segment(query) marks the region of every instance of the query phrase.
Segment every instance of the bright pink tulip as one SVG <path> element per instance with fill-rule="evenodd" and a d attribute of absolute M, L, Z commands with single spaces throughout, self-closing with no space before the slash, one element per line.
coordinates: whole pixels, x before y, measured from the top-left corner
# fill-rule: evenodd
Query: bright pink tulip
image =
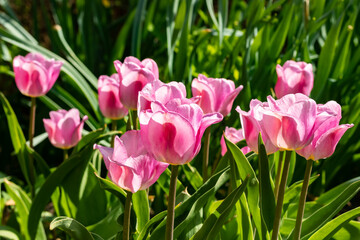
<path fill-rule="evenodd" d="M 248 146 L 254 152 L 258 153 L 258 136 L 261 131 L 263 141 L 268 155 L 275 152 L 279 150 L 271 141 L 265 130 L 264 131 L 261 127 L 260 123 L 263 118 L 263 112 L 269 108 L 267 103 L 263 103 L 255 99 L 256 100 L 251 100 L 250 104 L 250 108 L 249 112 L 242 111 L 239 106 L 236 109 L 240 115 L 241 124 L 244 132 L 244 136 Z"/>
<path fill-rule="evenodd" d="M 220 143 L 222 151 L 221 149 L 221 153 L 223 157 L 227 151 L 227 147 L 225 142 L 224 135 L 230 141 L 235 144 L 245 139 L 244 136 L 243 131 L 242 129 L 238 129 L 240 130 L 230 127 L 226 127 L 223 135 L 222 136 Z M 247 146 L 244 147 L 240 150 L 244 153 L 242 154 L 246 154 L 251 151 L 249 147 Z"/>
<path fill-rule="evenodd" d="M 297 153 L 307 159 L 316 160 L 326 158 L 332 155 L 335 150 L 337 144 L 347 129 L 353 127 L 353 124 L 347 124 L 339 125 L 341 117 L 341 106 L 334 101 L 330 101 L 324 105 L 318 104 L 317 107 L 317 115 L 314 127 L 314 137 L 309 145 L 297 151 Z"/>
<path fill-rule="evenodd" d="M 120 99 L 123 104 L 129 109 L 137 109 L 138 95 L 139 91 L 141 91 L 146 84 L 155 80 L 159 78 L 158 67 L 154 60 L 150 59 L 145 59 L 141 61 L 134 57 L 128 57 L 124 59 L 124 63 L 122 63 L 118 60 L 114 61 L 115 68 L 119 75 L 120 81 Z"/>
<path fill-rule="evenodd" d="M 264 108 L 262 115 L 262 119 L 260 123 L 262 129 L 267 135 L 275 146 L 281 150 L 298 150 L 304 147 L 310 143 L 313 137 L 315 120 L 316 120 L 317 110 L 316 102 L 305 95 L 299 93 L 297 94 L 288 94 L 278 100 L 274 100 L 271 96 L 268 96 L 268 107 Z"/>
<path fill-rule="evenodd" d="M 109 178 L 120 187 L 133 193 L 137 192 L 137 191 L 146 189 L 156 182 L 160 175 L 165 171 L 168 166 L 169 165 L 155 160 L 152 155 L 147 152 L 141 139 L 140 131 L 131 130 L 127 132 L 120 137 L 116 136 L 114 148 L 109 148 L 95 144 L 93 148 L 101 151 L 108 173 Z"/>
<path fill-rule="evenodd" d="M 46 131 L 47 131 L 48 135 L 50 141 L 55 147 L 63 149 L 68 149 L 75 146 L 79 142 L 81 138 L 81 133 L 83 128 L 84 122 L 89 118 L 85 115 L 80 122 L 80 117 L 78 109 L 71 109 L 68 111 L 64 110 L 52 111 L 50 113 L 50 119 L 43 119 L 44 126 Z"/>
<path fill-rule="evenodd" d="M 99 103 L 100 109 L 103 115 L 108 118 L 113 119 L 120 119 L 127 115 L 128 111 L 123 105 L 120 100 L 120 82 L 118 74 L 112 74 L 110 77 L 105 75 L 100 76 L 98 82 L 98 89 Z"/>
<path fill-rule="evenodd" d="M 185 99 L 175 98 L 164 104 L 156 101 L 151 103 L 151 110 L 142 111 L 139 116 L 140 127 L 145 146 L 155 157 L 159 161 L 175 165 L 181 165 L 189 162 L 197 155 L 200 150 L 201 144 L 201 139 L 204 132 L 207 127 L 222 120 L 222 115 L 218 113 L 204 115 L 200 107 L 189 99 Z"/>
<path fill-rule="evenodd" d="M 314 80 L 312 69 L 312 65 L 304 62 L 297 62 L 290 60 L 284 63 L 283 67 L 277 64 L 276 70 L 278 78 L 277 82 L 275 86 L 275 93 L 277 98 L 280 98 L 288 94 L 302 93 L 303 94 L 309 96 L 312 89 Z"/>
<path fill-rule="evenodd" d="M 21 93 L 27 96 L 33 97 L 37 97 L 45 95 L 52 87 L 57 79 L 59 75 L 62 64 L 62 62 L 52 59 L 48 59 L 44 58 L 41 54 L 37 53 L 28 53 L 25 57 L 21 56 L 16 56 L 13 60 L 13 66 L 15 77 L 15 81 L 17 86 Z"/>
<path fill-rule="evenodd" d="M 151 109 L 151 101 L 158 101 L 161 103 L 165 104 L 169 101 L 175 98 L 186 98 L 186 89 L 184 84 L 179 82 L 172 82 L 165 84 L 159 80 L 155 80 L 145 85 L 143 89 L 139 92 L 138 105 L 138 113 L 142 112 L 140 111 Z"/>
<path fill-rule="evenodd" d="M 234 101 L 238 94 L 243 89 L 242 85 L 235 89 L 235 85 L 233 81 L 221 78 L 209 78 L 199 73 L 198 78 L 193 79 L 192 86 L 192 90 L 193 96 L 202 96 L 198 104 L 202 109 L 205 113 L 209 113 L 220 112 L 223 116 L 227 116 L 230 112 Z"/>

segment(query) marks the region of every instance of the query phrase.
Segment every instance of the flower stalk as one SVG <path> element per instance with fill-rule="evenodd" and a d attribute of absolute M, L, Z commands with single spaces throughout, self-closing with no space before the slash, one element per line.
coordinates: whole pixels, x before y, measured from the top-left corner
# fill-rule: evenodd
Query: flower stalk
<path fill-rule="evenodd" d="M 128 191 L 127 190 L 127 195 L 125 205 L 124 215 L 123 232 L 123 240 L 129 240 L 130 232 L 130 220 L 131 208 L 132 194 L 133 196 L 132 192 Z"/>
<path fill-rule="evenodd" d="M 282 168 L 283 162 L 283 158 L 284 152 L 282 151 L 280 151 L 279 155 L 279 159 L 277 172 L 275 182 L 275 186 L 274 193 L 276 202 L 277 200 L 277 198 L 279 190 L 280 179 Z"/>
<path fill-rule="evenodd" d="M 117 129 L 117 120 L 112 120 L 112 131 L 116 131 Z M 111 147 L 114 148 L 114 144 L 115 136 L 117 135 L 112 135 L 111 142 Z"/>
<path fill-rule="evenodd" d="M 167 217 L 166 230 L 165 239 L 168 240 L 173 240 L 174 222 L 174 217 L 175 213 L 174 210 L 175 206 L 176 188 L 177 178 L 179 165 L 172 165 L 171 174 L 170 184 L 169 193 L 168 204 Z"/>
<path fill-rule="evenodd" d="M 33 148 L 33 141 L 35 129 L 35 121 L 36 103 L 36 99 L 35 97 L 31 97 L 30 117 L 29 126 L 29 142 L 30 148 Z M 35 195 L 35 188 L 34 190 L 35 182 L 35 174 L 34 163 L 34 159 L 32 155 L 30 155 L 29 158 L 29 173 L 31 185 L 31 195 L 33 199 Z"/>
<path fill-rule="evenodd" d="M 208 169 L 209 151 L 210 141 L 211 131 L 211 127 L 209 127 L 205 130 L 204 137 L 204 144 L 203 161 L 203 167 L 202 171 L 203 183 L 204 183 L 207 181 L 208 177 Z"/>
<path fill-rule="evenodd" d="M 272 236 L 272 240 L 277 240 L 280 226 L 282 209 L 285 191 L 288 175 L 290 163 L 291 155 L 291 151 L 286 151 L 284 166 L 281 178 L 281 183 L 280 181 L 278 196 L 276 206 L 274 223 L 273 228 Z"/>
<path fill-rule="evenodd" d="M 63 150 L 64 154 L 64 161 L 63 159 L 64 163 L 68 158 L 68 149 L 65 149 Z"/>
<path fill-rule="evenodd" d="M 304 179 L 301 192 L 298 208 L 298 210 L 295 227 L 294 234 L 294 239 L 299 240 L 301 235 L 302 219 L 303 219 L 305 206 L 306 199 L 309 183 L 310 178 L 312 169 L 313 161 L 311 160 L 307 160 L 306 171 L 305 169 Z"/>

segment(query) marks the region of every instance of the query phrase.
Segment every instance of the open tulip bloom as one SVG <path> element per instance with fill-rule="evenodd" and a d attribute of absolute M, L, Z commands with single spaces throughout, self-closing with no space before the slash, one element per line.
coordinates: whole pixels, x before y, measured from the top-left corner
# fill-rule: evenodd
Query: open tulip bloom
<path fill-rule="evenodd" d="M 154 60 L 150 59 L 145 59 L 141 61 L 134 57 L 127 57 L 122 64 L 119 60 L 114 61 L 115 68 L 118 73 L 120 81 L 120 99 L 123 104 L 129 109 L 137 110 L 138 94 L 143 88 L 146 84 L 155 80 L 159 78 L 158 67 Z"/>

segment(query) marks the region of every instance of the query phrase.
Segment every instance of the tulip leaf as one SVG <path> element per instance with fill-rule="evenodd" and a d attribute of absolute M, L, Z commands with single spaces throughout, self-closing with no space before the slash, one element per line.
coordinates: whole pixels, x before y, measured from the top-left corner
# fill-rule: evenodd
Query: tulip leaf
<path fill-rule="evenodd" d="M 116 235 L 118 232 L 122 230 L 122 225 L 119 224 L 117 220 L 122 213 L 123 215 L 123 208 L 119 202 L 114 208 L 113 206 L 110 212 L 106 215 L 106 217 L 99 221 L 99 222 L 89 226 L 87 226 L 87 228 L 90 232 L 95 233 L 101 236 L 105 239 L 113 239 Z"/>
<path fill-rule="evenodd" d="M 247 187 L 247 198 L 250 212 L 252 215 L 255 226 L 259 235 L 264 239 L 266 234 L 262 229 L 262 223 L 259 205 L 259 182 L 253 169 L 248 160 L 239 148 L 225 137 L 225 141 L 228 149 L 231 153 L 235 161 L 241 179 L 244 180 L 248 175 L 250 176 L 249 183 Z"/>
<path fill-rule="evenodd" d="M 72 239 L 79 240 L 87 239 L 91 240 L 102 239 L 101 237 L 96 234 L 91 233 L 80 223 L 74 219 L 67 217 L 62 217 L 62 216 L 54 219 L 50 224 L 50 230 L 52 230 L 56 228 L 58 228 L 66 232 Z"/>
<path fill-rule="evenodd" d="M 264 220 L 268 231 L 271 232 L 273 227 L 273 223 L 275 215 L 275 199 L 274 194 L 271 183 L 271 179 L 268 159 L 265 146 L 261 137 L 261 133 L 259 133 L 258 140 L 259 171 L 259 177 L 260 199 L 260 210 L 262 217 Z"/>
<path fill-rule="evenodd" d="M 227 220 L 230 213 L 232 209 L 246 188 L 249 178 L 248 176 L 241 185 L 233 191 L 227 196 L 216 210 L 216 211 L 209 216 L 205 221 L 201 229 L 194 235 L 192 239 L 197 240 L 214 239 L 215 235 L 216 237 L 223 225 Z"/>
<path fill-rule="evenodd" d="M 57 187 L 61 185 L 61 183 L 71 171 L 80 165 L 87 163 L 90 159 L 93 152 L 91 144 L 89 145 L 81 151 L 69 157 L 68 160 L 63 163 L 53 172 L 49 175 L 44 183 L 36 195 L 31 206 L 29 215 L 28 230 L 31 238 L 34 238 L 36 233 L 34 229 L 37 229 L 40 217 L 42 212 L 46 205 L 49 201 L 53 193 Z"/>
<path fill-rule="evenodd" d="M 195 202 L 198 199 L 212 189 L 214 189 L 214 193 L 228 180 L 229 176 L 228 177 L 229 167 L 215 174 L 206 182 L 189 198 L 180 204 L 175 207 L 175 223 L 177 219 L 182 219 L 183 213 L 188 215 L 185 217 L 192 218 L 197 216 L 187 214 L 188 210 Z M 151 239 L 159 239 L 163 238 L 165 230 L 166 219 L 162 220 L 166 215 L 166 211 L 160 213 L 149 221 L 144 228 L 139 237 L 138 240 L 146 238 L 151 226 L 157 222 L 163 220 L 154 230 L 151 235 Z M 188 223 L 192 221 L 186 221 Z M 163 216 L 162 218 L 159 216 Z M 154 220 L 152 219 L 157 218 Z"/>
<path fill-rule="evenodd" d="M 108 191 L 116 196 L 121 202 L 125 203 L 126 199 L 126 192 L 114 183 L 112 181 L 102 178 L 96 173 L 94 173 L 95 175 L 98 179 L 99 183 L 101 187 L 102 188 Z"/>
<path fill-rule="evenodd" d="M 360 239 L 360 222 L 355 220 L 353 221 L 351 221 L 343 225 L 341 229 L 336 233 L 335 233 L 331 239 L 336 240 L 349 240 Z"/>
<path fill-rule="evenodd" d="M 203 180 L 200 174 L 199 173 L 196 168 L 191 166 L 190 163 L 189 163 L 182 165 L 182 169 L 184 172 L 187 179 L 190 183 L 192 187 L 196 190 L 202 185 L 203 181 Z"/>
<path fill-rule="evenodd" d="M 303 221 L 301 235 L 301 239 L 307 239 L 313 234 L 320 228 L 335 216 L 343 207 L 360 189 L 360 177 L 350 180 L 336 187 L 321 195 L 315 202 L 316 204 L 312 206 L 306 207 L 305 213 L 312 213 Z M 288 238 L 290 239 L 294 236 L 292 231 Z"/>
<path fill-rule="evenodd" d="M 328 80 L 333 63 L 335 55 L 336 50 L 336 46 L 338 39 L 339 34 L 345 14 L 345 11 L 341 15 L 332 26 L 328 34 L 324 45 L 321 50 L 318 63 L 317 70 L 315 77 L 314 85 L 312 90 L 312 94 L 315 98 L 319 98 L 319 97 L 323 90 Z"/>
<path fill-rule="evenodd" d="M 157 181 L 157 182 L 160 186 L 163 191 L 167 194 L 169 194 L 170 180 L 171 172 L 168 167 L 160 176 Z M 177 179 L 176 190 L 176 192 L 182 192 L 185 188 L 179 179 Z"/>
<path fill-rule="evenodd" d="M 74 148 L 72 154 L 76 154 L 74 153 L 78 152 L 85 147 L 91 142 L 92 142 L 102 135 L 103 133 L 104 135 L 104 129 L 102 128 L 91 132 L 83 137 L 81 139 Z"/>
<path fill-rule="evenodd" d="M 29 210 L 31 205 L 31 201 L 27 194 L 17 185 L 13 183 L 6 179 L 4 179 L 4 183 L 8 194 L 14 201 L 16 206 L 15 210 L 17 213 L 17 219 L 20 226 L 21 232 L 25 237 L 27 239 L 32 239 L 30 235 L 27 227 L 29 222 Z M 38 219 L 37 222 L 39 224 L 36 229 L 34 229 L 36 235 L 36 239 L 46 239 L 46 237 L 44 229 L 41 223 L 39 225 L 40 219 Z"/>
<path fill-rule="evenodd" d="M 331 238 L 336 232 L 340 230 L 340 228 L 351 220 L 359 216 L 360 216 L 360 207 L 353 209 L 343 214 L 328 222 L 311 236 L 308 240 L 326 240 Z"/>
<path fill-rule="evenodd" d="M 150 218 L 149 205 L 148 196 L 145 190 L 141 190 L 133 194 L 132 198 L 133 208 L 137 218 L 136 230 L 140 233 Z"/>
<path fill-rule="evenodd" d="M 8 226 L 0 226 L 0 238 L 2 238 L 14 240 L 20 240 L 22 239 L 20 233 L 14 229 Z"/>

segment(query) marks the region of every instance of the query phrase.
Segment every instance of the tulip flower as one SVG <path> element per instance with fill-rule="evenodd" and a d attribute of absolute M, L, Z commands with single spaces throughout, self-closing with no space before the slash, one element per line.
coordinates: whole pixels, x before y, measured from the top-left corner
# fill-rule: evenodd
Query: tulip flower
<path fill-rule="evenodd" d="M 165 104 L 169 101 L 175 98 L 186 98 L 186 89 L 184 84 L 179 82 L 172 82 L 165 84 L 159 80 L 155 80 L 145 85 L 143 89 L 139 92 L 138 105 L 138 113 L 145 110 L 151 109 L 151 101 L 158 101 L 161 103 Z"/>
<path fill-rule="evenodd" d="M 235 109 L 240 113 L 240 119 L 245 139 L 249 148 L 253 151 L 257 153 L 258 151 L 258 136 L 261 131 L 263 141 L 266 149 L 267 154 L 271 154 L 279 150 L 271 141 L 265 130 L 262 129 L 260 123 L 263 118 L 263 112 L 269 108 L 267 103 L 263 103 L 255 99 L 256 100 L 251 100 L 250 105 L 250 109 L 248 112 L 242 111 L 239 106 Z"/>
<path fill-rule="evenodd" d="M 277 98 L 280 98 L 288 94 L 302 93 L 303 94 L 309 96 L 313 86 L 314 79 L 312 69 L 312 65 L 304 62 L 297 62 L 290 60 L 285 62 L 283 66 L 277 65 L 276 70 L 278 78 L 277 82 L 275 86 L 275 93 Z"/>
<path fill-rule="evenodd" d="M 317 115 L 315 123 L 315 127 L 314 136 L 310 144 L 303 148 L 297 151 L 298 154 L 309 160 L 317 160 L 321 159 L 326 158 L 332 155 L 335 150 L 337 144 L 340 140 L 343 135 L 349 128 L 353 127 L 353 124 L 345 124 L 339 125 L 341 117 L 341 106 L 334 101 L 330 101 L 324 105 L 318 104 L 317 107 Z"/>
<path fill-rule="evenodd" d="M 206 128 L 213 124 L 222 121 L 222 115 L 218 113 L 208 114 L 204 115 L 202 110 L 198 105 L 193 103 L 188 99 L 184 99 L 176 98 L 164 104 L 157 101 L 151 103 L 151 110 L 142 111 L 139 115 L 140 127 L 145 146 L 147 147 L 148 151 L 154 154 L 155 158 L 159 161 L 175 165 L 181 165 L 189 162 L 200 152 L 201 138 Z"/>
<path fill-rule="evenodd" d="M 99 106 L 101 111 L 104 116 L 113 120 L 120 119 L 127 115 L 128 111 L 120 101 L 120 82 L 118 74 L 112 74 L 110 77 L 105 75 L 100 76 L 98 82 L 98 86 Z"/>
<path fill-rule="evenodd" d="M 157 181 L 161 174 L 165 171 L 169 164 L 156 161 L 152 155 L 146 151 L 145 147 L 142 141 L 140 131 L 132 130 L 127 132 L 120 137 L 116 136 L 114 148 L 109 148 L 95 144 L 93 148 L 101 151 L 108 173 L 110 179 L 121 188 L 134 193 L 140 190 L 145 190 Z"/>
<path fill-rule="evenodd" d="M 225 141 L 224 136 L 230 141 L 235 144 L 245 139 L 244 136 L 243 129 L 238 129 L 240 130 L 230 127 L 226 127 L 223 135 L 222 136 L 220 143 L 221 147 L 221 155 L 224 156 L 227 151 L 227 149 Z M 244 147 L 240 150 L 244 153 L 242 154 L 246 154 L 251 151 L 249 147 L 247 146 Z"/>
<path fill-rule="evenodd" d="M 120 83 L 120 99 L 124 106 L 130 109 L 136 110 L 137 108 L 138 94 L 143 88 L 146 84 L 155 80 L 159 78 L 158 68 L 156 63 L 151 59 L 145 59 L 141 61 L 134 57 L 127 57 L 122 64 L 119 60 L 114 61 L 115 68 L 119 75 Z"/>
<path fill-rule="evenodd" d="M 68 111 L 64 110 L 52 111 L 50 113 L 50 119 L 43 119 L 44 126 L 46 131 L 47 131 L 48 135 L 50 141 L 55 147 L 63 149 L 68 149 L 75 146 L 79 142 L 81 138 L 81 133 L 83 128 L 84 122 L 89 118 L 85 115 L 81 121 L 80 118 L 79 111 L 76 109 L 71 109 Z"/>
<path fill-rule="evenodd" d="M 37 97 L 45 95 L 52 87 L 57 79 L 59 75 L 62 64 L 62 62 L 52 59 L 48 59 L 44 58 L 41 54 L 37 53 L 28 53 L 25 57 L 21 56 L 16 56 L 13 61 L 13 66 L 15 77 L 15 81 L 17 86 L 21 93 L 27 96 L 33 97 Z"/>
<path fill-rule="evenodd" d="M 209 113 L 220 112 L 223 116 L 227 116 L 231 112 L 232 105 L 235 99 L 239 93 L 243 88 L 242 84 L 236 89 L 233 81 L 221 78 L 208 78 L 201 74 L 199 74 L 198 78 L 195 78 L 192 83 L 192 90 L 193 96 L 202 96 L 198 104 L 202 109 L 204 113 Z"/>

